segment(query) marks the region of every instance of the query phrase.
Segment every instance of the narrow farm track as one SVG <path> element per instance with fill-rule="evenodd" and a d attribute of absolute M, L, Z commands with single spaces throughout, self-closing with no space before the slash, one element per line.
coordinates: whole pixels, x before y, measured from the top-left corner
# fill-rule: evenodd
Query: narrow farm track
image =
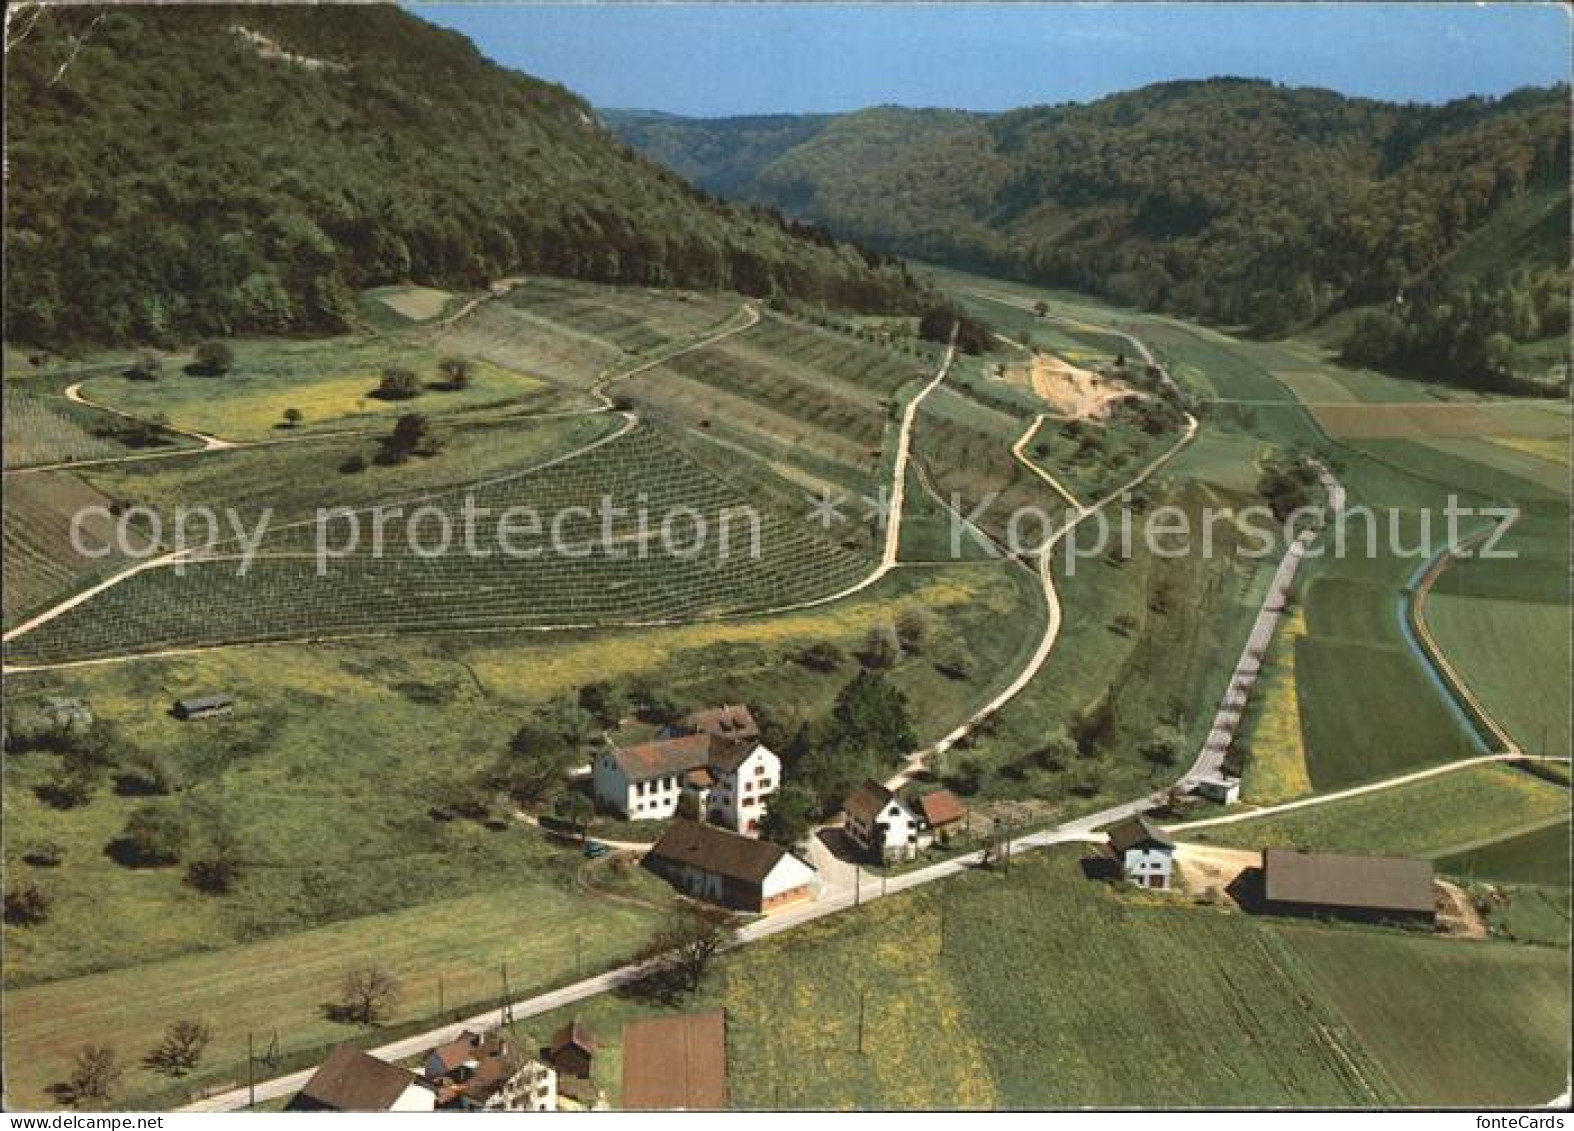
<path fill-rule="evenodd" d="M 1193 830 L 1235 824 L 1341 801 L 1403 786 L 1479 766 L 1496 763 L 1524 764 L 1529 763 L 1569 763 L 1569 757 L 1532 755 L 1521 752 L 1511 752 L 1482 755 L 1460 760 L 1334 792 L 1216 817 L 1164 826 L 1168 832 L 1180 837 Z"/>

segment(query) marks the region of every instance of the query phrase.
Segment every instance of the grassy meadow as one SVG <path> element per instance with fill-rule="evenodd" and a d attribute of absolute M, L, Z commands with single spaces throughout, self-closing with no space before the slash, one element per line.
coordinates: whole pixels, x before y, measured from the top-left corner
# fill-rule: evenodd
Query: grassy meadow
<path fill-rule="evenodd" d="M 731 1099 L 736 1107 L 906 1108 L 915 1107 L 1011 1108 L 1144 1105 L 1160 1096 L 1177 1106 L 1537 1103 L 1562 1088 L 1567 953 L 1495 943 L 1474 945 L 1386 930 L 1304 927 L 1153 897 L 1122 897 L 1084 878 L 1074 850 L 1020 857 L 1008 875 L 974 873 L 872 904 L 722 958 L 698 996 L 675 1003 L 677 1009 L 726 1008 Z M 547 1033 L 574 1014 L 590 1024 L 604 1044 L 597 1078 L 617 1103 L 621 1025 L 665 1008 L 625 993 L 530 1020 L 531 1032 Z M 1340 963 L 1357 968 L 1365 998 L 1336 983 Z M 866 1017 L 864 1046 L 856 1041 L 860 997 Z M 1416 1016 L 1403 1003 L 1426 997 Z"/>
<path fill-rule="evenodd" d="M 1569 789 L 1511 766 L 1486 765 L 1471 767 L 1376 792 L 1283 813 L 1190 831 L 1182 824 L 1173 827 L 1178 838 L 1249 848 L 1285 846 L 1318 851 L 1423 857 L 1439 860 L 1567 818 L 1570 807 Z"/>

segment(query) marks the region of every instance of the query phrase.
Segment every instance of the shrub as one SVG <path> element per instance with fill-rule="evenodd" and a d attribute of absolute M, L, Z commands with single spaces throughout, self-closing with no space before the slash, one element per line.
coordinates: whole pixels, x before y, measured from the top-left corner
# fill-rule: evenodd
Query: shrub
<path fill-rule="evenodd" d="M 799 663 L 815 671 L 830 672 L 839 668 L 845 658 L 841 649 L 831 642 L 820 642 L 809 646 L 801 651 L 797 657 Z"/>
<path fill-rule="evenodd" d="M 902 659 L 903 650 L 900 638 L 896 627 L 889 623 L 882 623 L 871 628 L 866 638 L 863 656 L 864 662 L 871 668 L 879 670 L 892 668 Z"/>
<path fill-rule="evenodd" d="M 196 348 L 191 371 L 200 375 L 211 376 L 221 376 L 229 372 L 233 367 L 235 359 L 233 348 L 224 342 L 215 340 L 203 341 Z"/>
<path fill-rule="evenodd" d="M 166 803 L 148 803 L 133 812 L 127 822 L 120 841 L 132 864 L 165 865 L 178 862 L 189 843 L 191 832 L 186 815 L 176 806 Z"/>
<path fill-rule="evenodd" d="M 112 1092 L 124 1072 L 114 1048 L 108 1045 L 87 1044 L 82 1047 L 75 1058 L 71 1072 L 64 1086 L 65 1098 L 73 1102 L 105 1098 Z"/>
<path fill-rule="evenodd" d="M 18 926 L 35 926 L 47 921 L 53 906 L 53 897 L 43 888 L 33 881 L 24 881 L 8 889 L 4 897 L 4 922 Z"/>
<path fill-rule="evenodd" d="M 408 400 L 420 395 L 423 390 L 423 385 L 415 372 L 406 368 L 398 367 L 389 367 L 382 371 L 379 384 L 371 395 L 381 400 Z"/>

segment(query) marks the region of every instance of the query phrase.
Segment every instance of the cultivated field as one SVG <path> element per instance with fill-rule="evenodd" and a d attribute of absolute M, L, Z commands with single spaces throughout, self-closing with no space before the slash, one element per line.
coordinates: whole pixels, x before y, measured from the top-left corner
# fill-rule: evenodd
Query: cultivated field
<path fill-rule="evenodd" d="M 1571 803 L 1568 789 L 1509 766 L 1473 767 L 1339 801 L 1187 832 L 1184 825 L 1175 827 L 1177 838 L 1248 848 L 1282 846 L 1336 852 L 1441 858 L 1567 817 Z"/>
<path fill-rule="evenodd" d="M 83 544 L 90 547 L 113 546 L 115 521 L 104 512 L 113 501 L 70 472 L 36 472 L 7 480 L 5 491 L 5 514 L 3 527 L 4 621 L 8 627 L 28 612 L 49 604 L 50 600 L 126 564 L 123 558 L 113 552 L 102 558 L 86 558 L 72 545 L 70 533 L 73 517 L 89 508 L 99 508 L 79 524 Z"/>
<path fill-rule="evenodd" d="M 3 447 L 5 469 L 112 458 L 130 454 L 135 450 L 113 436 L 122 423 L 109 414 L 67 401 L 61 391 L 67 382 L 48 378 L 8 378 L 3 385 Z M 158 448 L 192 446 L 186 439 L 167 435 L 160 438 Z"/>
<path fill-rule="evenodd" d="M 1014 861 L 1009 876 L 974 874 L 891 899 L 728 956 L 697 999 L 677 1003 L 684 1010 L 720 1005 L 727 1010 L 730 1089 L 735 1107 L 901 1108 L 927 1105 L 1008 1108 L 1143 1104 L 1160 1095 L 1174 1105 L 1538 1102 L 1562 1087 L 1561 1029 L 1566 1026 L 1566 954 L 1492 944 L 1469 946 L 1386 931 L 1294 927 L 1164 900 L 1122 899 L 1083 877 L 1074 851 Z M 637 999 L 610 995 L 574 1009 L 612 1049 L 597 1076 L 616 1099 L 620 1026 L 657 1008 Z M 1327 979 L 1334 955 L 1380 973 L 1386 981 L 1364 1008 Z M 570 1015 L 567 1011 L 533 1020 L 532 1031 L 546 1032 Z M 1400 1003 L 1424 994 L 1423 1017 L 1406 1014 Z M 861 1000 L 865 1019 L 863 1050 L 856 1041 Z M 1131 1055 L 1110 1057 L 1112 1041 Z"/>
<path fill-rule="evenodd" d="M 428 533 L 405 529 L 392 511 L 382 554 L 369 536 L 321 572 L 314 556 L 317 543 L 351 546 L 348 519 L 324 529 L 314 522 L 273 530 L 245 576 L 239 576 L 239 550 L 219 547 L 187 565 L 183 577 L 172 567 L 144 571 L 11 643 L 12 657 L 47 661 L 206 645 L 366 634 L 547 625 L 582 626 L 692 618 L 789 605 L 843 589 L 868 572 L 868 559 L 821 538 L 799 517 L 752 511 L 748 499 L 723 479 L 693 464 L 649 427 L 640 427 L 585 456 L 433 498 L 456 531 L 466 502 L 495 516 L 514 506 L 533 508 L 541 518 L 535 532 L 510 535 L 511 557 L 492 544 L 486 557 L 455 551 L 436 558 L 421 550 L 442 522 L 428 518 Z M 677 512 L 699 517 L 705 533 L 699 554 L 680 556 L 661 547 L 659 526 Z M 690 517 L 670 529 L 677 549 L 692 547 L 700 527 Z M 600 517 L 604 499 L 623 512 L 605 524 Z M 559 553 L 545 538 L 555 528 L 565 552 Z"/>

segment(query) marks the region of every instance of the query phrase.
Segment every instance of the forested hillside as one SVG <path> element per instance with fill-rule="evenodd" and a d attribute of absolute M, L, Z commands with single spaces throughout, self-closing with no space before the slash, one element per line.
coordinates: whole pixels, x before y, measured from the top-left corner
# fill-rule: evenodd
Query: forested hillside
<path fill-rule="evenodd" d="M 1085 105 L 1037 107 L 996 115 L 883 107 L 835 117 L 800 119 L 797 131 L 781 118 L 698 121 L 617 113 L 608 122 L 633 145 L 716 191 L 777 206 L 883 249 L 1104 295 L 1147 308 L 1180 312 L 1272 334 L 1312 323 L 1346 308 L 1390 308 L 1377 332 L 1366 327 L 1367 353 L 1407 364 L 1446 357 L 1456 379 L 1488 382 L 1503 376 L 1485 343 L 1495 335 L 1522 342 L 1567 331 L 1568 89 L 1525 90 L 1500 100 L 1469 99 L 1443 106 L 1395 105 L 1244 79 L 1159 84 Z M 1538 215 L 1516 225 L 1513 247 L 1477 246 L 1468 272 L 1450 262 L 1476 233 L 1529 198 L 1541 202 Z M 1468 318 L 1467 341 L 1438 342 L 1434 328 L 1416 323 L 1426 302 L 1441 295 L 1453 319 Z"/>
<path fill-rule="evenodd" d="M 199 334 L 341 329 L 355 288 L 404 281 L 470 288 L 518 270 L 613 282 L 726 288 L 858 308 L 914 309 L 921 300 L 901 265 L 830 240 L 823 231 L 764 211 L 723 205 L 632 151 L 604 129 L 583 101 L 566 90 L 490 64 L 461 36 L 432 27 L 394 6 L 34 7 L 9 24 L 5 331 L 8 339 L 47 344 L 81 341 L 167 341 Z"/>

